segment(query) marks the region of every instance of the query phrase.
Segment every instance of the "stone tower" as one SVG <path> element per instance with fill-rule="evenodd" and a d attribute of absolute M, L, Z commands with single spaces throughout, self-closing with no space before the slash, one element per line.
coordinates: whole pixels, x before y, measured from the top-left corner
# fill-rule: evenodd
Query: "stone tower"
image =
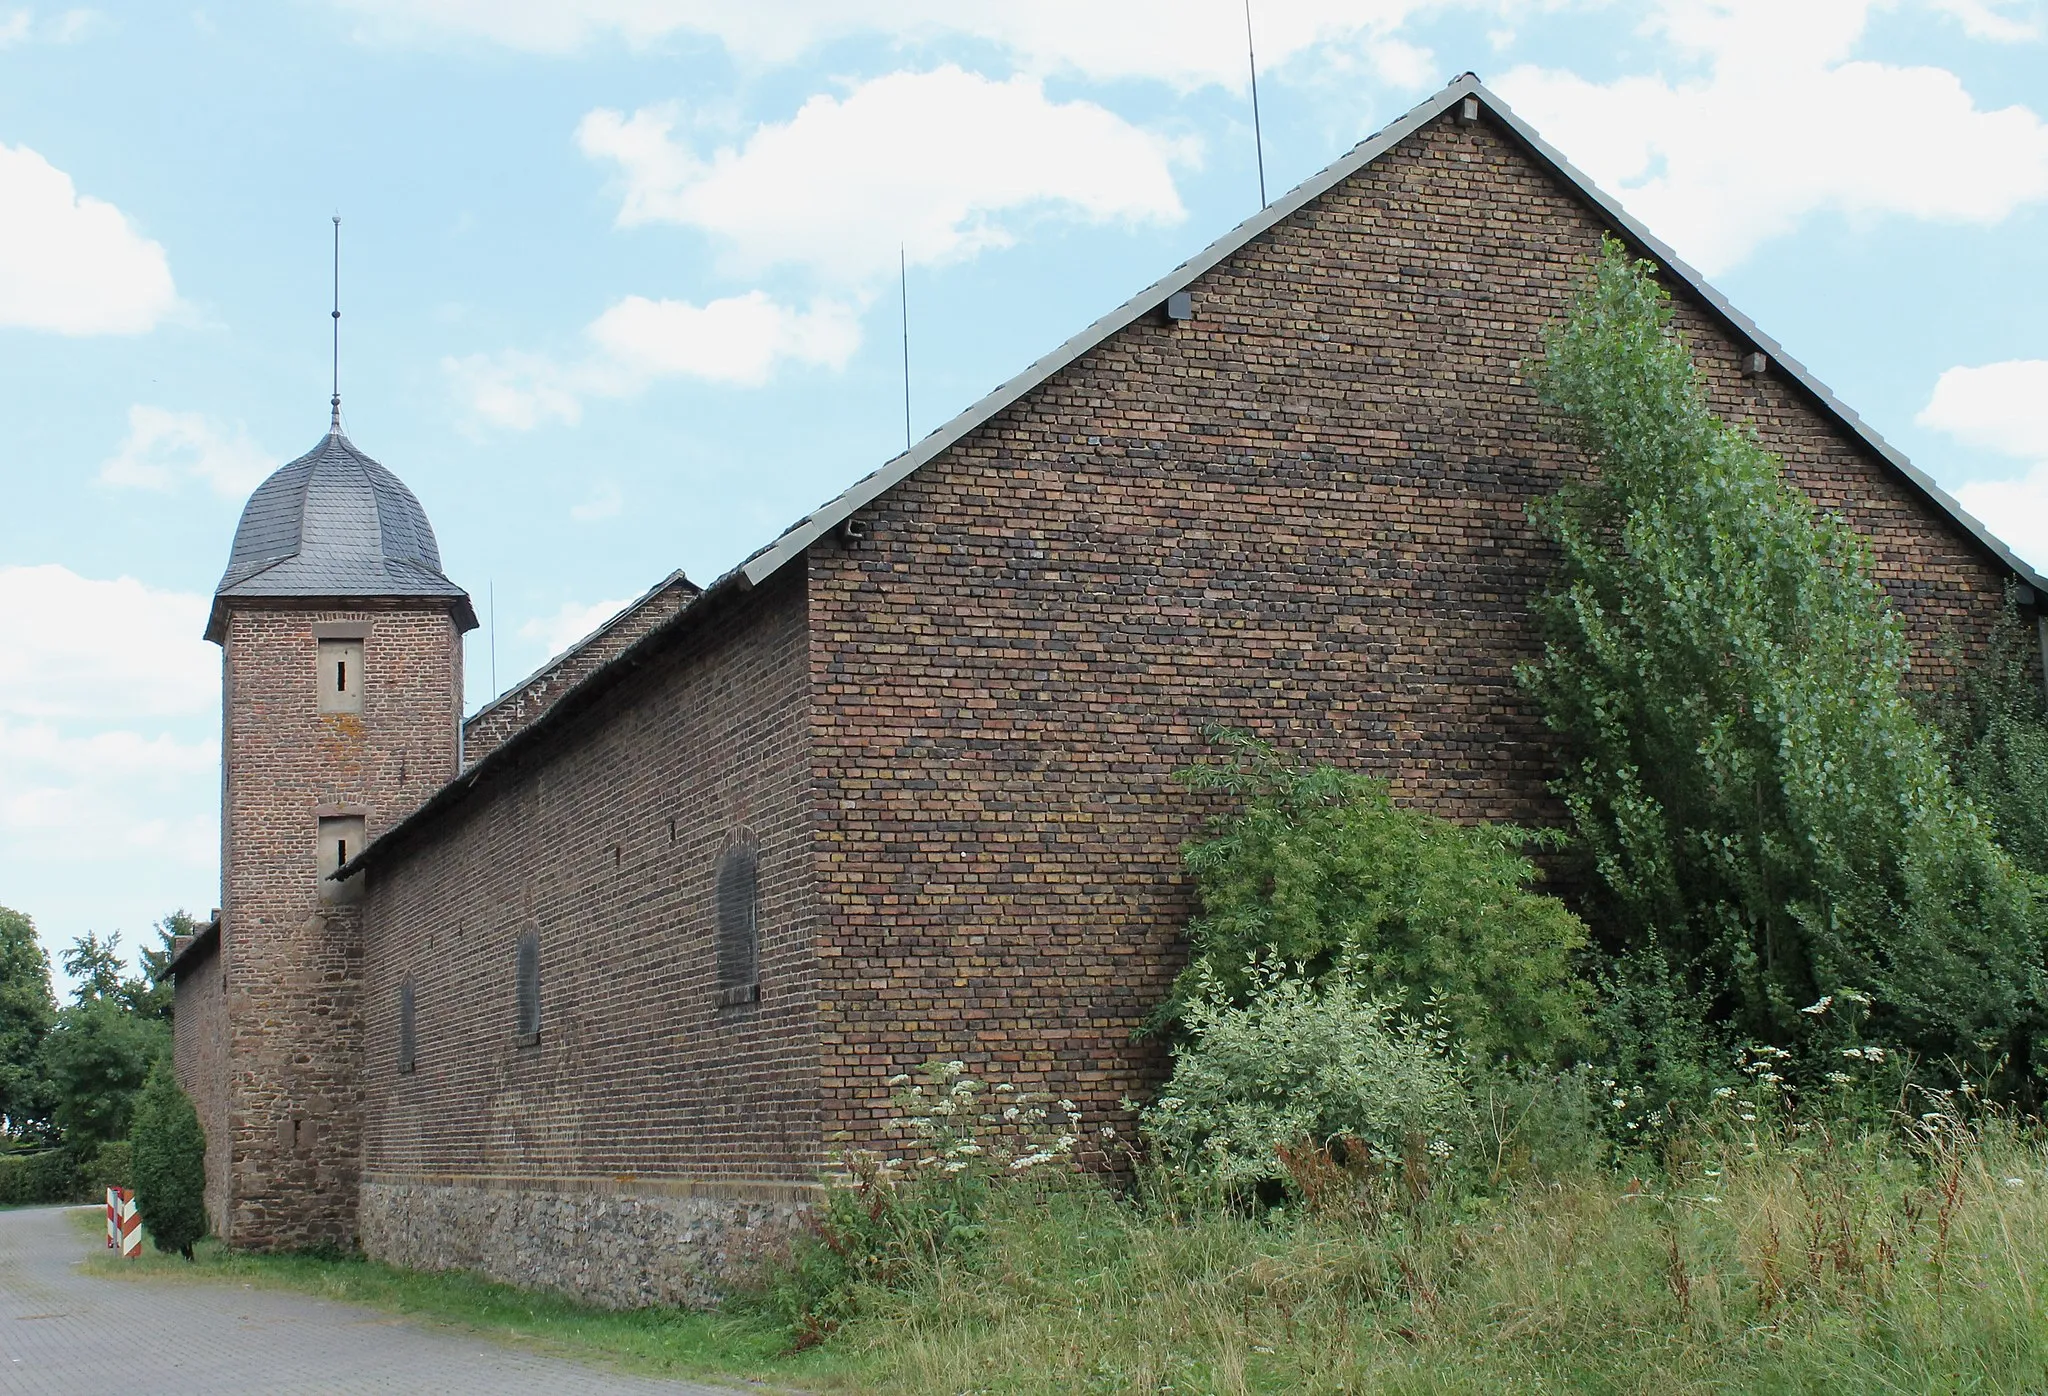
<path fill-rule="evenodd" d="M 320 444 L 260 484 L 243 512 L 205 634 L 223 648 L 222 904 L 216 926 L 177 956 L 178 1065 L 208 1132 L 208 1209 L 217 1232 L 237 1247 L 354 1246 L 360 1153 L 361 925 L 353 886 L 326 875 L 458 772 L 463 633 L 477 625 L 468 594 L 443 575 L 434 534 L 417 500 L 399 479 L 348 441 L 337 423 Z"/>

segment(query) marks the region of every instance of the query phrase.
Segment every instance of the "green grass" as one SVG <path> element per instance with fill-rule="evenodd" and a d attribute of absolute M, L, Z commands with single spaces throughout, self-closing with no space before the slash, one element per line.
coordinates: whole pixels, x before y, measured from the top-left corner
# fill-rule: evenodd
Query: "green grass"
<path fill-rule="evenodd" d="M 96 1247 L 84 1264 L 89 1272 L 133 1281 L 195 1281 L 297 1291 L 441 1324 L 542 1351 L 635 1372 L 704 1378 L 739 1377 L 783 1388 L 838 1386 L 845 1362 L 830 1349 L 791 1355 L 784 1333 L 763 1319 L 667 1309 L 617 1311 L 594 1308 L 561 1297 L 524 1291 L 461 1272 L 414 1273 L 371 1261 L 313 1255 L 256 1255 L 233 1253 L 210 1238 L 197 1245 L 192 1263 L 146 1246 L 141 1258 L 123 1261 L 104 1249 L 104 1208 L 81 1208 L 71 1216 L 83 1239 Z"/>
<path fill-rule="evenodd" d="M 793 1387 L 942 1396 L 958 1393 L 1181 1392 L 2048 1393 L 2048 1155 L 2038 1134 L 1996 1124 L 1932 1138 L 1732 1124 L 1621 1166 L 1501 1175 L 1422 1196 L 1396 1179 L 1331 1185 L 1320 1208 L 1255 1214 L 1122 1196 L 1084 1176 L 999 1190 L 982 1242 L 966 1254 L 920 1260 L 897 1287 L 860 1292 L 858 1316 L 817 1349 L 790 1355 L 785 1333 L 759 1314 L 610 1313 L 453 1274 L 415 1275 L 356 1260 L 230 1257 L 208 1242 L 194 1265 L 154 1255 L 136 1264 L 98 1257 L 95 1270 L 291 1287 L 643 1371 L 750 1377 Z M 88 1210 L 80 1229 L 96 1237 L 102 1222 Z"/>

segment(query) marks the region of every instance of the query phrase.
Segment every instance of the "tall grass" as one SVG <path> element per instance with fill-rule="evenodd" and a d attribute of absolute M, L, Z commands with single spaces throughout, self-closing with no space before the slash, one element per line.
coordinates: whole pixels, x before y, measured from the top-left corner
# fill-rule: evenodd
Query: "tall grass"
<path fill-rule="evenodd" d="M 1971 1124 L 1945 1114 L 1901 1134 L 1741 1121 L 1733 1114 L 1629 1166 L 1589 1168 L 1457 1196 L 1396 1176 L 1325 1190 L 1316 1206 L 1266 1212 L 1188 1206 L 1157 1186 L 1128 1198 L 1084 1177 L 1003 1191 L 986 1217 L 986 1242 L 966 1256 L 935 1257 L 910 1284 L 860 1295 L 859 1316 L 831 1344 L 871 1375 L 875 1390 L 914 1392 L 1502 1392 L 2048 1391 L 2048 1159 L 2039 1136 L 1996 1119 Z"/>

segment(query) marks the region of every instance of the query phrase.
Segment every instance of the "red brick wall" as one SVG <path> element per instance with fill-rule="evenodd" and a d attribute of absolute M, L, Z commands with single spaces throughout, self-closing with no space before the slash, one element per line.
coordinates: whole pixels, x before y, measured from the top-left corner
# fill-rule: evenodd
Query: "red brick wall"
<path fill-rule="evenodd" d="M 665 1180 L 803 1180 L 817 1159 L 814 915 L 804 590 L 800 571 L 745 596 L 681 647 L 651 661 L 564 734 L 508 773 L 487 775 L 472 797 L 369 873 L 364 1021 L 365 1176 L 381 1185 L 482 1178 L 546 1187 L 603 1181 L 624 1190 Z M 760 840 L 761 1002 L 739 1007 L 715 1007 L 714 865 L 726 838 L 743 826 Z M 515 940 L 527 928 L 540 933 L 542 1029 L 537 1046 L 521 1047 L 514 1040 Z M 407 974 L 415 979 L 417 1070 L 398 1072 L 396 1005 Z M 432 1251 L 461 1253 L 461 1237 Z"/>
<path fill-rule="evenodd" d="M 462 763 L 465 769 L 477 763 L 504 741 L 542 715 L 576 684 L 676 613 L 697 594 L 697 587 L 678 574 L 641 598 L 593 634 L 484 707 L 463 723 Z"/>
<path fill-rule="evenodd" d="M 461 679 L 460 637 L 448 612 L 370 603 L 347 609 L 238 603 L 230 614 L 225 644 L 223 921 L 218 966 L 226 984 L 224 1056 L 227 1146 L 233 1157 L 220 1228 L 232 1243 L 251 1248 L 353 1243 L 359 1146 L 360 912 L 353 906 L 322 907 L 315 867 L 316 820 L 323 813 L 362 813 L 372 838 L 455 774 Z M 322 714 L 316 708 L 316 624 L 366 623 L 362 713 Z"/>
<path fill-rule="evenodd" d="M 1134 324 L 863 511 L 871 538 L 812 549 L 813 770 L 818 800 L 823 1113 L 828 1141 L 877 1144 L 887 1076 L 936 1055 L 1077 1099 L 1096 1127 L 1160 1066 L 1156 1050 L 1129 1040 L 1180 964 L 1179 933 L 1191 908 L 1177 850 L 1212 806 L 1171 782 L 1171 772 L 1210 754 L 1198 733 L 1213 721 L 1252 729 L 1292 754 L 1383 774 L 1402 798 L 1454 817 L 1557 823 L 1542 727 L 1511 675 L 1538 648 L 1527 608 L 1549 561 L 1525 509 L 1579 464 L 1547 431 L 1528 377 L 1552 323 L 1587 277 L 1602 230 L 1588 211 L 1492 127 L 1466 128 L 1440 120 L 1198 281 L 1191 325 Z M 1919 498 L 1778 379 L 1741 380 L 1740 352 L 1690 306 L 1681 316 L 1724 414 L 1755 424 L 1805 488 L 1874 539 L 1881 574 L 1924 651 L 1945 627 L 1981 635 L 1998 603 L 2001 577 Z"/>
<path fill-rule="evenodd" d="M 216 1235 L 225 1233 L 231 1136 L 229 1121 L 225 1051 L 227 1022 L 226 987 L 218 950 L 183 968 L 175 981 L 174 1058 L 179 1083 L 192 1101 L 206 1138 L 205 1203 L 209 1225 Z"/>

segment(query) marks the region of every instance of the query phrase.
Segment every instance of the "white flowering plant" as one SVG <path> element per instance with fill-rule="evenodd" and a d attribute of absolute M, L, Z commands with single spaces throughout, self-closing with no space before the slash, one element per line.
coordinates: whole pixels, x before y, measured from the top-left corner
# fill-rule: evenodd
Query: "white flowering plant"
<path fill-rule="evenodd" d="M 1141 1116 L 1140 1129 L 1158 1162 L 1239 1192 L 1269 1184 L 1298 1189 L 1300 1168 L 1289 1165 L 1306 1150 L 1343 1155 L 1343 1163 L 1401 1165 L 1420 1153 L 1442 1163 L 1463 1134 L 1470 1107 L 1463 1074 L 1443 1024 L 1432 1017 L 1407 1019 L 1370 995 L 1356 974 L 1341 966 L 1314 983 L 1274 957 L 1253 956 L 1239 982 L 1247 986 L 1235 997 L 1213 976 L 1199 977 L 1181 1012 L 1185 1040 L 1175 1047 L 1175 1070 L 1157 1099 Z"/>
<path fill-rule="evenodd" d="M 769 1308 L 792 1329 L 800 1346 L 821 1341 L 859 1310 L 862 1287 L 900 1288 L 923 1266 L 946 1256 L 969 1254 L 986 1235 L 982 1219 L 994 1191 L 1073 1166 L 1081 1116 L 1074 1102 L 975 1077 L 961 1060 L 937 1060 L 888 1080 L 896 1112 L 883 1128 L 900 1146 L 889 1151 L 857 1150 L 835 1157 L 825 1200 L 813 1227 L 766 1278 L 763 1294 Z"/>

